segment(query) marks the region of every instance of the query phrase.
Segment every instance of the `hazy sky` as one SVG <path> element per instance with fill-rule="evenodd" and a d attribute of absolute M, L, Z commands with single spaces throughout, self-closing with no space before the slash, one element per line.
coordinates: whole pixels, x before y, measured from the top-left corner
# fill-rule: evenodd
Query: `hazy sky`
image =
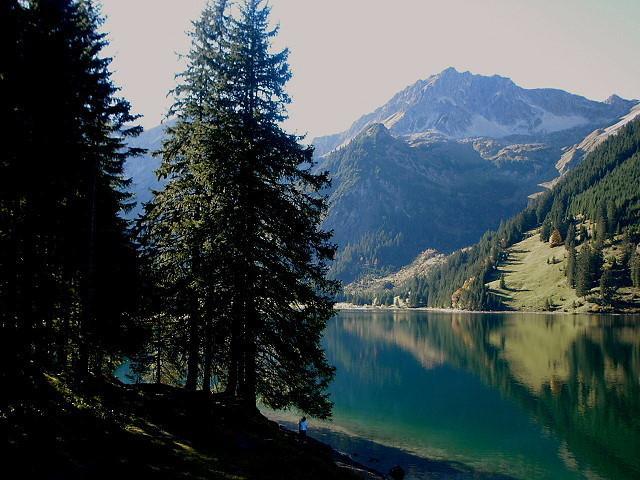
<path fill-rule="evenodd" d="M 273 20 L 280 22 L 281 30 L 275 47 L 288 46 L 291 50 L 290 64 L 294 75 L 288 87 L 293 98 L 287 128 L 312 136 L 342 131 L 356 118 L 380 105 L 405 86 L 451 66 L 476 73 L 508 76 L 523 87 L 557 87 L 601 101 L 613 92 L 627 98 L 640 98 L 640 0 L 271 0 Z M 107 53 L 115 57 L 112 65 L 115 80 L 132 103 L 135 111 L 144 115 L 142 125 L 151 127 L 160 123 L 170 102 L 166 95 L 174 85 L 174 74 L 181 69 L 176 53 L 186 53 L 190 44 L 186 32 L 206 0 L 102 0 L 111 45 Z"/>

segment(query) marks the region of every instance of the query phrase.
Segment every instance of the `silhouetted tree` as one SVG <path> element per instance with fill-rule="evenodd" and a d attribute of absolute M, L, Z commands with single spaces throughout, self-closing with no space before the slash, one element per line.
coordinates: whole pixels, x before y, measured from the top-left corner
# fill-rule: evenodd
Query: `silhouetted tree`
<path fill-rule="evenodd" d="M 3 1 L 0 14 L 3 55 L 0 61 L 0 107 L 8 136 L 0 163 L 0 265 L 0 310 L 9 314 L 2 321 L 11 345 L 21 350 L 17 356 L 35 358 L 40 365 L 67 368 L 72 359 L 79 374 L 102 370 L 106 355 L 121 353 L 134 338 L 131 320 L 136 298 L 136 264 L 135 251 L 129 239 L 126 222 L 119 217 L 119 212 L 128 206 L 127 182 L 122 175 L 125 158 L 140 151 L 126 147 L 126 137 L 139 134 L 140 128 L 130 126 L 134 120 L 128 102 L 118 97 L 108 69 L 111 60 L 100 55 L 107 42 L 101 30 L 102 17 L 92 2 L 83 0 Z"/>
<path fill-rule="evenodd" d="M 178 98 L 174 110 L 178 118 L 163 146 L 160 174 L 168 178 L 167 188 L 152 199 L 141 224 L 145 249 L 163 290 L 174 293 L 181 308 L 175 314 L 186 318 L 187 388 L 196 388 L 198 370 L 212 368 L 206 361 L 212 338 L 226 352 L 222 359 L 226 392 L 254 408 L 257 396 L 274 409 L 295 406 L 311 414 L 323 417 L 329 415 L 331 406 L 325 390 L 333 374 L 320 345 L 321 334 L 332 313 L 337 284 L 324 278 L 335 249 L 330 242 L 330 234 L 320 228 L 328 204 L 319 192 L 328 186 L 327 173 L 315 173 L 311 148 L 301 145 L 298 138 L 281 130 L 289 98 L 283 89 L 290 76 L 287 50 L 272 53 L 271 42 L 277 31 L 268 26 L 269 9 L 263 0 L 245 0 L 231 9 L 224 0 L 208 4 L 195 26 L 188 67 L 177 90 Z M 203 338 L 205 355 L 202 362 Z"/>

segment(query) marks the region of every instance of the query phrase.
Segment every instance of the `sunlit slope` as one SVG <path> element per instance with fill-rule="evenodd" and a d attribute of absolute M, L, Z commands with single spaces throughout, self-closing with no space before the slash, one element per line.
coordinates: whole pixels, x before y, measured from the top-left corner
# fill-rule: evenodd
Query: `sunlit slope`
<path fill-rule="evenodd" d="M 488 284 L 492 291 L 500 296 L 507 309 L 526 311 L 545 311 L 548 299 L 553 310 L 570 312 L 577 311 L 588 311 L 592 305 L 583 299 L 579 299 L 575 291 L 568 285 L 564 272 L 566 265 L 566 251 L 564 246 L 550 247 L 550 243 L 541 243 L 539 234 L 536 233 L 508 248 L 508 259 L 500 263 L 494 280 Z M 500 289 L 500 275 L 504 275 L 506 289 Z"/>

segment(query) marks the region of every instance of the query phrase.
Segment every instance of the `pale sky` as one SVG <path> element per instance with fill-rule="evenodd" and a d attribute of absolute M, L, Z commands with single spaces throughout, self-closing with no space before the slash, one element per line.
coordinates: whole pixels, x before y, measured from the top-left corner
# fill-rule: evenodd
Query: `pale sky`
<path fill-rule="evenodd" d="M 342 131 L 361 115 L 381 105 L 402 88 L 451 66 L 459 70 L 488 75 L 497 74 L 509 77 L 525 88 L 548 87 L 560 88 L 600 101 L 614 93 L 626 98 L 640 98 L 640 0 L 271 0 L 273 22 L 280 22 L 281 30 L 275 46 L 291 48 L 290 63 L 294 75 L 287 88 L 294 101 L 289 107 L 290 118 L 286 125 L 291 132 L 308 133 L 310 137 Z M 141 122 L 147 129 L 160 123 L 170 103 L 166 95 L 175 84 L 174 74 L 182 69 L 175 54 L 188 52 L 190 21 L 199 15 L 206 0 L 102 0 L 103 12 L 108 17 L 104 28 L 111 42 L 106 54 L 113 56 L 114 79 L 136 112 L 145 115 Z"/>

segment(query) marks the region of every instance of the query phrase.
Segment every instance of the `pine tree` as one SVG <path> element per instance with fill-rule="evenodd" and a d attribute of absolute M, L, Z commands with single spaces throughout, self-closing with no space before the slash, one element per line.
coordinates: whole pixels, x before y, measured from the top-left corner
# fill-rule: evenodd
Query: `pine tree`
<path fill-rule="evenodd" d="M 246 147 L 241 151 L 240 204 L 246 214 L 241 228 L 247 234 L 239 237 L 239 244 L 243 289 L 238 289 L 245 307 L 245 329 L 243 351 L 244 380 L 238 391 L 250 404 L 254 404 L 257 393 L 270 406 L 278 408 L 294 405 L 315 415 L 328 415 L 330 404 L 323 390 L 332 376 L 319 343 L 326 321 L 332 314 L 332 298 L 337 284 L 325 280 L 326 266 L 325 261 L 333 257 L 334 247 L 329 242 L 330 234 L 319 229 L 327 205 L 325 199 L 316 193 L 327 185 L 327 174 L 313 174 L 312 150 L 299 144 L 297 137 L 286 134 L 278 125 L 286 116 L 285 106 L 290 101 L 283 88 L 291 76 L 287 62 L 288 50 L 271 53 L 270 42 L 277 32 L 268 26 L 269 8 L 263 0 L 246 0 L 241 6 L 239 16 L 230 33 L 230 69 L 227 76 L 237 79 L 232 90 L 234 97 L 240 100 L 239 111 Z"/>
<path fill-rule="evenodd" d="M 547 221 L 545 221 L 542 225 L 540 229 L 540 240 L 543 242 L 548 242 L 551 234 L 551 224 Z"/>
<path fill-rule="evenodd" d="M 602 273 L 600 280 L 600 295 L 602 300 L 605 304 L 610 305 L 612 301 L 615 294 L 615 287 L 614 276 L 611 268 L 605 268 Z"/>
<path fill-rule="evenodd" d="M 601 203 L 598 209 L 596 220 L 596 244 L 600 245 L 604 245 L 604 243 L 609 236 L 609 220 L 608 220 L 606 204 Z"/>
<path fill-rule="evenodd" d="M 602 247 L 596 244 L 592 250 L 591 261 L 591 271 L 593 286 L 594 286 L 598 283 L 603 271 L 605 261 Z"/>
<path fill-rule="evenodd" d="M 102 20 L 99 12 L 89 0 L 1 2 L 3 48 L 11 46 L 0 63 L 0 107 L 3 117 L 9 124 L 10 145 L 0 165 L 0 175 L 3 183 L 0 196 L 0 242 L 6 241 L 7 256 L 1 259 L 4 271 L 0 296 L 13 317 L 11 329 L 20 336 L 14 344 L 22 346 L 24 355 L 35 358 L 40 364 L 67 368 L 70 353 L 74 353 L 78 373 L 101 369 L 106 354 L 120 353 L 128 341 L 122 334 L 123 313 L 133 309 L 135 301 L 135 252 L 128 236 L 126 223 L 117 215 L 128 203 L 127 184 L 123 177 L 123 164 L 126 156 L 140 152 L 125 147 L 125 137 L 139 133 L 139 127 L 127 128 L 135 119 L 126 100 L 118 98 L 108 70 L 110 59 L 99 56 L 107 41 L 100 29 Z M 49 72 L 44 83 L 41 72 Z"/>
<path fill-rule="evenodd" d="M 630 266 L 631 280 L 634 287 L 640 288 L 640 255 L 637 250 L 632 256 L 630 260 Z"/>
<path fill-rule="evenodd" d="M 577 264 L 576 254 L 576 250 L 574 246 L 570 245 L 568 249 L 567 259 L 567 263 L 565 271 L 565 274 L 567 278 L 567 282 L 570 287 L 575 288 L 576 284 Z"/>
<path fill-rule="evenodd" d="M 593 253 L 589 244 L 584 244 L 577 256 L 576 265 L 576 272 L 575 283 L 578 296 L 584 296 L 589 293 L 594 284 L 593 263 Z"/>
<path fill-rule="evenodd" d="M 500 279 L 500 289 L 505 290 L 507 288 L 504 274 L 501 274 Z"/>
<path fill-rule="evenodd" d="M 558 246 L 562 245 L 562 237 L 560 232 L 558 228 L 554 228 L 550 238 L 550 245 L 552 248 Z"/>
<path fill-rule="evenodd" d="M 167 271 L 162 280 L 162 289 L 174 292 L 187 319 L 187 379 L 189 388 L 194 388 L 202 347 L 193 340 L 208 332 L 225 342 L 224 377 L 227 394 L 238 397 L 253 408 L 257 394 L 274 409 L 294 406 L 322 418 L 330 413 L 330 404 L 325 391 L 334 370 L 328 365 L 319 342 L 327 320 L 332 314 L 336 283 L 326 280 L 327 262 L 335 252 L 328 233 L 319 229 L 327 204 L 319 192 L 328 185 L 327 175 L 313 173 L 312 149 L 299 144 L 299 138 L 285 133 L 279 125 L 286 116 L 287 97 L 284 88 L 291 74 L 287 64 L 288 50 L 272 53 L 270 44 L 277 31 L 268 27 L 269 9 L 262 0 L 246 0 L 233 10 L 222 1 L 207 5 L 195 27 L 187 71 L 183 75 L 174 112 L 179 116 L 164 145 L 160 174 L 169 178 L 167 189 L 152 200 L 141 225 L 145 247 L 154 271 Z M 206 325 L 215 315 L 216 325 Z"/>
<path fill-rule="evenodd" d="M 186 70 L 179 75 L 181 82 L 174 92 L 176 99 L 171 111 L 178 119 L 167 131 L 167 137 L 161 150 L 162 162 L 157 175 L 168 180 L 165 189 L 155 194 L 139 224 L 141 241 L 147 266 L 159 299 L 150 315 L 170 314 L 176 321 L 170 323 L 174 328 L 173 338 L 178 339 L 186 366 L 185 387 L 190 390 L 196 390 L 201 369 L 203 389 L 208 390 L 213 366 L 213 336 L 225 338 L 230 328 L 232 311 L 238 308 L 231 297 L 233 257 L 237 253 L 233 247 L 231 223 L 226 230 L 225 225 L 236 219 L 237 176 L 236 165 L 241 144 L 234 136 L 237 125 L 227 111 L 230 99 L 222 93 L 226 80 L 222 68 L 226 46 L 225 35 L 230 23 L 224 2 L 207 4 L 191 35 L 192 43 Z M 228 348 L 223 341 L 218 350 L 223 357 L 228 355 Z"/>
<path fill-rule="evenodd" d="M 607 224 L 608 235 L 611 240 L 614 236 L 619 230 L 619 218 L 618 211 L 614 202 L 610 200 L 607 203 L 607 216 L 608 226 Z"/>
<path fill-rule="evenodd" d="M 620 286 L 628 286 L 632 284 L 631 275 L 631 262 L 635 249 L 635 245 L 632 243 L 629 230 L 628 229 L 624 231 L 622 246 L 622 254 L 620 260 L 620 267 L 621 273 Z"/>
<path fill-rule="evenodd" d="M 569 251 L 570 247 L 574 247 L 575 249 L 576 243 L 576 231 L 575 226 L 573 222 L 570 222 L 568 226 L 567 231 L 565 242 L 565 248 Z"/>

